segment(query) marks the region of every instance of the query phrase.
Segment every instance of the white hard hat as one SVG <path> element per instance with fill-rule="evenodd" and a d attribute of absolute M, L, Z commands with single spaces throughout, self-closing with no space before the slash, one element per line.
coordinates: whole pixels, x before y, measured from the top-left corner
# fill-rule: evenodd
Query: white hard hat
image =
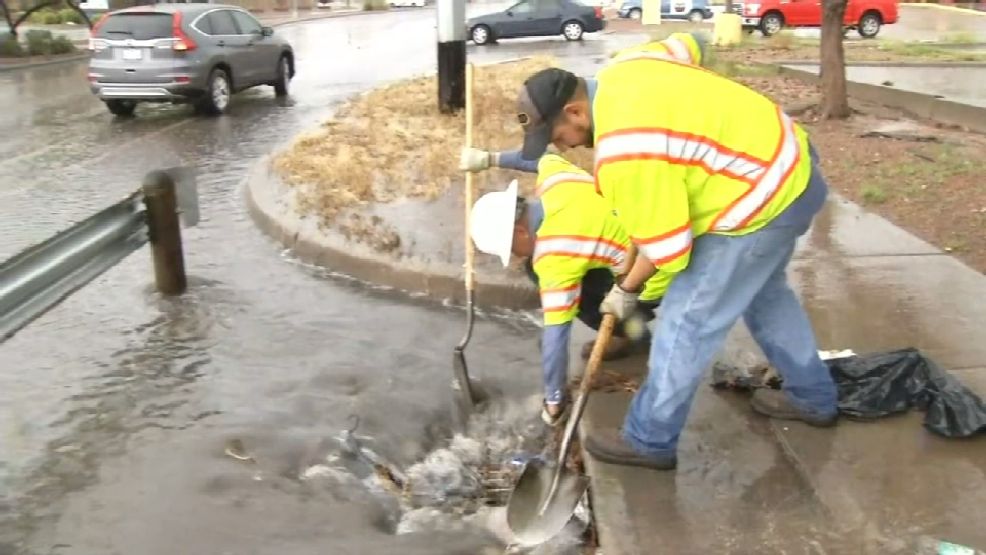
<path fill-rule="evenodd" d="M 478 199 L 473 206 L 470 217 L 471 221 L 470 231 L 472 239 L 477 249 L 485 253 L 497 256 L 501 259 L 504 267 L 508 266 L 511 254 L 516 212 L 518 182 L 514 179 L 508 186 L 506 190 L 487 193 Z"/>

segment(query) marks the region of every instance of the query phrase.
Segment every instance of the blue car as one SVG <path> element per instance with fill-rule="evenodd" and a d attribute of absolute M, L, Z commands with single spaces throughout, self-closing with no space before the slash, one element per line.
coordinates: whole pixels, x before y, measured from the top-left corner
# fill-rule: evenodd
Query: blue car
<path fill-rule="evenodd" d="M 685 20 L 695 23 L 713 18 L 713 12 L 709 7 L 709 0 L 661 0 L 661 19 Z M 642 15 L 642 0 L 626 0 L 617 11 L 620 18 L 640 19 Z"/>

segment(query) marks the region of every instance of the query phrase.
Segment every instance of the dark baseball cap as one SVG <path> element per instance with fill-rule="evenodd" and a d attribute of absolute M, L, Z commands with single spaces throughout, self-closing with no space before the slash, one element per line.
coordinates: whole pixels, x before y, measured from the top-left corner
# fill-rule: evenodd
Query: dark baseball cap
<path fill-rule="evenodd" d="M 546 150 L 551 140 L 553 124 L 565 105 L 571 100 L 578 86 L 578 77 L 572 73 L 558 68 L 549 68 L 540 71 L 528 78 L 519 92 L 518 103 L 518 120 L 524 129 L 524 139 L 522 151 L 523 158 L 529 160 L 537 160 Z"/>

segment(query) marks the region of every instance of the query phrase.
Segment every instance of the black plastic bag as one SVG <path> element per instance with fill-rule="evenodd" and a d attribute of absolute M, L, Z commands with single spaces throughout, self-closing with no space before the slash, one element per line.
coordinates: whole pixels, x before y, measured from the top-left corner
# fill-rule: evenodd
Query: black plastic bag
<path fill-rule="evenodd" d="M 913 408 L 925 411 L 924 426 L 934 433 L 951 438 L 967 437 L 986 432 L 986 405 L 980 397 L 960 383 L 955 377 L 939 368 L 936 363 L 920 354 L 916 349 L 905 349 L 897 351 L 834 359 L 826 361 L 839 392 L 839 411 L 844 416 L 857 419 L 873 419 L 905 412 Z M 713 387 L 724 389 L 749 390 L 759 387 L 780 388 L 781 380 L 766 368 L 743 369 L 717 363 L 713 370 Z"/>
<path fill-rule="evenodd" d="M 935 362 L 923 356 L 915 349 L 904 349 L 898 351 L 866 355 L 826 361 L 839 390 L 839 412 L 852 418 L 871 419 L 907 411 L 912 408 L 925 411 L 924 427 L 945 437 L 967 437 L 986 432 L 986 403 L 949 373 L 942 371 Z"/>

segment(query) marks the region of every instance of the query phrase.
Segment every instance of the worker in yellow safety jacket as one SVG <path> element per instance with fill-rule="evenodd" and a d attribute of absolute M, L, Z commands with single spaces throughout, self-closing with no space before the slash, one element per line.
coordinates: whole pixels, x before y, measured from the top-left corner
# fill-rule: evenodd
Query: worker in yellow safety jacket
<path fill-rule="evenodd" d="M 550 143 L 561 149 L 594 145 L 596 186 L 642 255 L 624 280 L 612 288 L 601 309 L 625 319 L 636 304 L 639 290 L 658 269 L 675 275 L 662 301 L 660 322 L 652 336 L 648 376 L 633 400 L 622 429 L 593 429 L 585 446 L 594 457 L 607 462 L 671 470 L 677 463 L 677 443 L 702 374 L 721 348 L 730 329 L 741 316 L 761 349 L 783 378 L 783 390 L 757 390 L 752 399 L 753 409 L 770 417 L 801 420 L 820 427 L 834 424 L 837 417 L 837 392 L 829 372 L 818 356 L 815 336 L 805 312 L 788 283 L 785 273 L 796 244 L 824 203 L 828 189 L 805 131 L 771 100 L 741 84 L 701 68 L 702 49 L 693 36 L 676 35 L 660 43 L 621 52 L 591 80 L 554 68 L 540 71 L 526 79 L 518 97 L 518 120 L 524 130 L 523 159 L 537 159 Z M 688 51 L 693 63 L 684 63 L 671 51 Z"/>
<path fill-rule="evenodd" d="M 614 282 L 614 273 L 623 268 L 630 241 L 603 198 L 597 194 L 592 176 L 560 156 L 551 154 L 539 158 L 536 188 L 533 198 L 527 200 L 518 198 L 515 181 L 507 190 L 489 193 L 480 198 L 472 209 L 471 237 L 480 251 L 499 256 L 506 267 L 512 253 L 525 258 L 529 274 L 539 287 L 544 323 L 541 352 L 544 389 L 542 420 L 553 426 L 563 423 L 568 414 L 569 400 L 566 395 L 568 358 L 572 321 L 577 317 L 588 326 L 598 330 L 602 317 L 598 307 Z M 653 319 L 653 313 L 670 280 L 668 274 L 658 273 L 648 280 L 639 297 L 641 302 L 635 309 L 643 322 Z M 625 356 L 633 342 L 619 325 L 606 352 L 607 359 Z M 582 349 L 582 358 L 587 358 L 592 346 L 591 342 Z"/>

